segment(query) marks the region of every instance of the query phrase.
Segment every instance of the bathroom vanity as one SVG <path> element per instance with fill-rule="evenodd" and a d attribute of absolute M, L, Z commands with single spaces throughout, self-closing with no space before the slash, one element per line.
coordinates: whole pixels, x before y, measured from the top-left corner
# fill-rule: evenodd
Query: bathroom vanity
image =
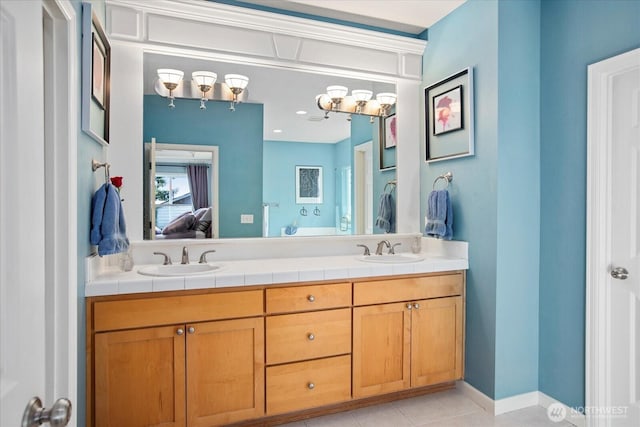
<path fill-rule="evenodd" d="M 219 273 L 198 276 L 198 289 L 175 290 L 127 293 L 97 296 L 87 297 L 87 426 L 162 426 L 272 425 L 449 388 L 463 376 L 465 276 L 467 259 L 425 256 L 424 262 L 372 266 L 351 256 L 313 257 L 298 260 L 298 271 L 292 276 L 292 260 L 281 261 L 290 271 L 282 271 L 278 260 L 258 260 L 269 267 L 272 283 L 250 284 L 251 261 L 228 262 Z M 125 273 L 121 283 L 156 280 L 133 273 Z M 324 267 L 324 280 L 299 280 L 311 276 L 310 268 Z M 235 269 L 246 271 L 244 283 L 232 284 Z M 346 277 L 327 279 L 331 270 Z M 286 276 L 299 278 L 294 282 L 281 279 Z M 120 277 L 114 273 L 101 281 Z M 227 280 L 221 275 L 227 270 Z"/>

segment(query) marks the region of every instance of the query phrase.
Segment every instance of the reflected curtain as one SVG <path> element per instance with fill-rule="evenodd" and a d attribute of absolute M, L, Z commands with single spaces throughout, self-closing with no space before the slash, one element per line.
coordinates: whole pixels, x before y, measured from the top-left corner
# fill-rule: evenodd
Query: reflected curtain
<path fill-rule="evenodd" d="M 208 198 L 209 192 L 208 181 L 208 166 L 204 165 L 187 165 L 187 174 L 192 197 L 192 202 L 194 210 L 196 210 L 210 206 Z"/>

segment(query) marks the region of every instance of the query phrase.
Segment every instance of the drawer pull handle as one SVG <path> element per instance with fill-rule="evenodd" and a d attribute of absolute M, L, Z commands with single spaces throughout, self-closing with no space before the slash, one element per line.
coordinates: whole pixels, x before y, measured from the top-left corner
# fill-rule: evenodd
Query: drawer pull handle
<path fill-rule="evenodd" d="M 307 385 L 307 386 L 309 390 L 313 390 L 315 388 L 315 384 L 313 382 L 309 382 Z"/>
<path fill-rule="evenodd" d="M 184 329 L 180 328 L 178 330 L 177 328 L 176 334 L 180 336 L 184 334 Z"/>
<path fill-rule="evenodd" d="M 414 309 L 419 309 L 420 307 L 419 303 L 414 303 L 413 306 Z"/>
<path fill-rule="evenodd" d="M 407 309 L 410 310 L 411 310 L 413 306 L 412 305 L 411 303 L 407 303 L 406 306 Z"/>
<path fill-rule="evenodd" d="M 315 339 L 315 335 L 313 333 L 309 333 L 308 336 L 308 340 L 313 341 Z"/>
<path fill-rule="evenodd" d="M 195 333 L 195 328 L 193 327 L 189 327 L 187 331 L 188 331 L 189 334 L 191 334 Z"/>
<path fill-rule="evenodd" d="M 315 299 L 314 295 L 308 295 L 307 299 L 308 299 L 309 302 L 314 302 L 315 300 Z"/>

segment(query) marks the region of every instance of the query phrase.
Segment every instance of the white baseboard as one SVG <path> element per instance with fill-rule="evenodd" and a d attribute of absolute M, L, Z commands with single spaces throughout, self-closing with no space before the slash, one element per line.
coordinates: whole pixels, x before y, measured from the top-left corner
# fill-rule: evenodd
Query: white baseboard
<path fill-rule="evenodd" d="M 540 406 L 546 409 L 551 405 L 555 403 L 560 403 L 567 413 L 565 420 L 578 427 L 586 427 L 586 417 L 582 414 L 575 411 L 571 408 L 543 393 L 538 391 L 531 392 L 509 397 L 504 399 L 494 400 L 464 381 L 458 381 L 455 386 L 463 392 L 463 394 L 480 406 L 486 411 L 494 416 L 534 406 Z"/>

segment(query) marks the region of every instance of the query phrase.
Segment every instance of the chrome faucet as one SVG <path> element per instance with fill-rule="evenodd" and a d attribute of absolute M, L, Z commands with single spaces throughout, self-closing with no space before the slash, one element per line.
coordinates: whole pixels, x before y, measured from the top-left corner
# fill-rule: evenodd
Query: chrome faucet
<path fill-rule="evenodd" d="M 381 240 L 377 245 L 377 247 L 375 253 L 377 255 L 382 255 L 382 251 L 384 246 L 388 247 L 386 248 L 391 248 L 391 245 L 389 241 L 387 240 Z"/>
<path fill-rule="evenodd" d="M 182 252 L 181 264 L 189 264 L 189 258 L 188 251 L 186 246 L 184 246 Z"/>
<path fill-rule="evenodd" d="M 160 255 L 164 257 L 163 264 L 164 265 L 171 265 L 172 263 L 170 256 L 165 253 L 161 252 L 153 252 L 154 255 Z"/>
<path fill-rule="evenodd" d="M 202 253 L 199 259 L 199 263 L 202 264 L 206 263 L 206 255 L 210 253 L 217 252 L 214 250 L 207 250 Z"/>
<path fill-rule="evenodd" d="M 366 256 L 370 256 L 370 251 L 368 247 L 366 245 L 362 244 L 358 244 L 355 246 L 364 248 L 364 252 L 363 255 Z"/>

